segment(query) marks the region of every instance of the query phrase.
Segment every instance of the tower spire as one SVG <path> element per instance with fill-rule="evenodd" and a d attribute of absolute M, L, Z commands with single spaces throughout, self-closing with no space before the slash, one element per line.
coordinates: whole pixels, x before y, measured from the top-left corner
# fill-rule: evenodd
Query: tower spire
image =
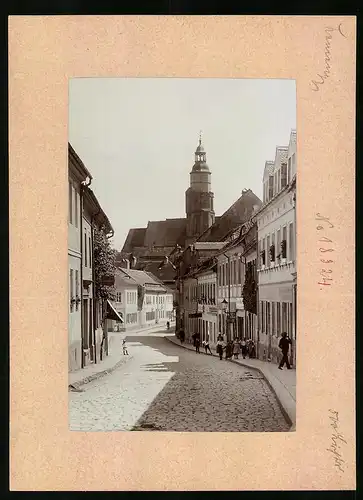
<path fill-rule="evenodd" d="M 201 145 L 202 137 L 202 130 L 200 130 L 199 137 L 199 145 Z"/>

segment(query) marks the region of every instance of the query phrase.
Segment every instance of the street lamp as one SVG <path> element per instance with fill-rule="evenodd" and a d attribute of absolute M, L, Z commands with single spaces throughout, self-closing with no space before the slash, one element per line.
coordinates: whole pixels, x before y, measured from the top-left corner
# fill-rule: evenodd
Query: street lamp
<path fill-rule="evenodd" d="M 228 303 L 225 298 L 222 302 L 222 307 L 224 312 L 228 311 L 227 310 L 227 307 Z"/>

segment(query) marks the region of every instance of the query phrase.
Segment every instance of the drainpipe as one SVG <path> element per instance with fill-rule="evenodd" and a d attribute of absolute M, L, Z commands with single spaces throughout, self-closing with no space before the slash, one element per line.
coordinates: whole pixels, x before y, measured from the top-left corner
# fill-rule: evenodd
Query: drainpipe
<path fill-rule="evenodd" d="M 83 299 L 84 295 L 83 288 L 83 265 L 84 261 L 83 248 L 83 204 L 84 188 L 89 186 L 93 180 L 88 177 L 83 181 L 81 182 L 80 195 L 80 248 L 81 256 L 80 279 L 80 283 L 81 291 L 80 295 L 81 301 L 81 368 L 84 368 L 85 363 L 84 362 L 84 335 L 83 337 L 84 323 L 83 316 L 84 312 Z"/>
<path fill-rule="evenodd" d="M 93 260 L 94 250 L 94 226 L 93 228 L 94 221 L 101 211 L 100 207 L 96 213 L 92 215 L 91 220 L 91 234 L 92 256 L 92 294 L 93 300 L 92 304 L 93 306 L 92 310 L 93 316 L 93 333 L 94 355 L 94 363 L 97 364 L 97 353 L 96 330 L 96 306 L 95 308 L 96 302 L 96 294 L 95 277 L 94 258 Z"/>

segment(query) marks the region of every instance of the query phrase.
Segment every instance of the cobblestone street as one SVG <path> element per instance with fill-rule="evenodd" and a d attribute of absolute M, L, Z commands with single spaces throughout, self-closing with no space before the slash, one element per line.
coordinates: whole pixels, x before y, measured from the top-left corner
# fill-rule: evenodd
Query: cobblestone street
<path fill-rule="evenodd" d="M 263 378 L 257 371 L 248 369 L 218 358 L 192 352 L 174 345 L 162 337 L 151 335 L 136 335 L 127 337 L 128 348 L 132 358 L 115 371 L 108 375 L 83 386 L 84 392 L 69 392 L 70 430 L 93 431 L 141 430 L 168 431 L 221 431 L 225 432 L 238 431 L 262 432 L 267 431 L 288 431 L 289 427 L 272 392 Z"/>

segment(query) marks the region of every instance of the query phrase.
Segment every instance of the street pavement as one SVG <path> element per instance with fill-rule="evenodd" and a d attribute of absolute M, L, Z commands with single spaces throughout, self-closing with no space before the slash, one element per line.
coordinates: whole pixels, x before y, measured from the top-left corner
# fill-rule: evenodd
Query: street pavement
<path fill-rule="evenodd" d="M 131 430 L 195 432 L 214 431 L 230 432 L 235 431 L 266 432 L 288 431 L 289 427 L 272 392 L 261 374 L 254 370 L 214 357 L 196 353 L 176 346 L 159 334 L 143 334 L 127 335 L 127 344 L 131 358 L 110 374 L 82 386 L 83 392 L 69 392 L 69 420 L 71 430 L 80 431 L 127 431 Z"/>

